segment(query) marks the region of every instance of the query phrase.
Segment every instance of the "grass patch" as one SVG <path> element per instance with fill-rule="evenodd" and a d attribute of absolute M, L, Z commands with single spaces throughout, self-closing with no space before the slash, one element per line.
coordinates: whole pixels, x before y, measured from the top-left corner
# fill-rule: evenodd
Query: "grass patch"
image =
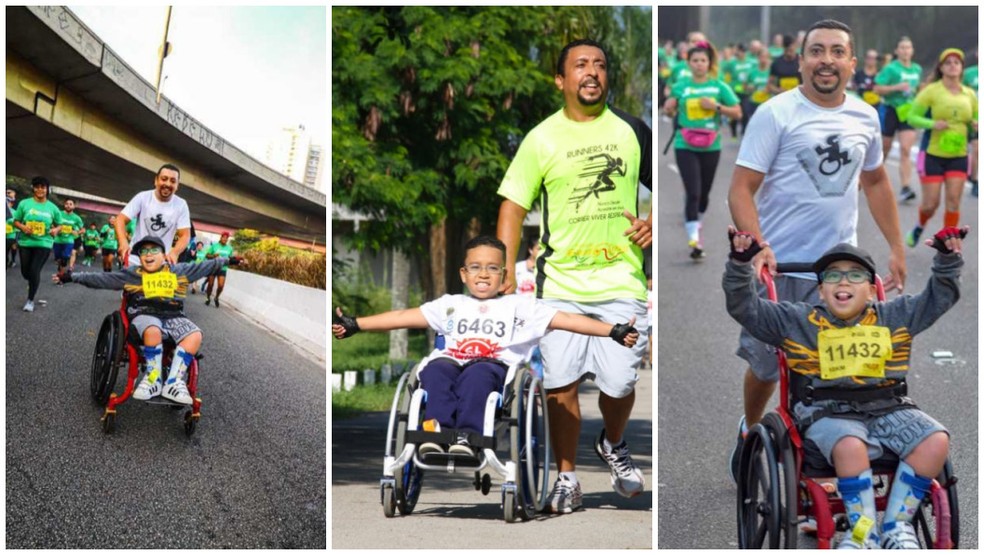
<path fill-rule="evenodd" d="M 349 391 L 332 392 L 332 419 L 347 419 L 356 417 L 367 412 L 390 411 L 396 387 L 395 380 L 393 384 L 375 384 L 368 386 L 361 386 Z"/>
<path fill-rule="evenodd" d="M 344 340 L 339 340 L 332 338 L 332 373 L 339 373 L 349 370 L 381 369 L 382 365 L 390 362 L 388 354 L 389 350 L 389 333 L 360 333 Z M 422 332 L 415 333 L 411 332 L 408 341 L 408 355 L 411 360 L 418 361 L 431 350 L 427 345 L 426 333 Z"/>

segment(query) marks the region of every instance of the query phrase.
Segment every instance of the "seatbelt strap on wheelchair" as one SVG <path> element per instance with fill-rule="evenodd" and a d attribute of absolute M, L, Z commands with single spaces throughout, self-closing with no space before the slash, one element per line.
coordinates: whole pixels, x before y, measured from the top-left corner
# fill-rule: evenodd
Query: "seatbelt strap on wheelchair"
<path fill-rule="evenodd" d="M 904 461 L 900 461 L 892 486 L 886 506 L 883 529 L 888 530 L 894 527 L 894 522 L 900 521 L 911 522 L 920 503 L 931 488 L 932 479 L 917 475 L 912 467 Z"/>
<path fill-rule="evenodd" d="M 863 535 L 861 545 L 864 538 L 870 538 L 876 542 L 878 537 L 873 525 L 877 520 L 877 513 L 872 482 L 873 471 L 869 468 L 856 477 L 838 477 L 838 490 L 842 498 L 852 532 L 852 536 L 859 534 Z"/>
<path fill-rule="evenodd" d="M 147 376 L 151 384 L 157 382 L 160 378 L 162 362 L 162 357 L 163 349 L 161 344 L 153 347 L 147 346 L 143 346 L 143 352 L 147 365 Z"/>

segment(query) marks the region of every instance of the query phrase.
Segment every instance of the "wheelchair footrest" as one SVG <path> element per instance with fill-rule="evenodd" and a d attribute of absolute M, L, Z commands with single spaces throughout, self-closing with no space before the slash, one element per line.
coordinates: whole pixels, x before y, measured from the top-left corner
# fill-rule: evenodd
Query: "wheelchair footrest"
<path fill-rule="evenodd" d="M 406 435 L 405 442 L 419 444 L 428 442 L 451 445 L 456 444 L 459 434 L 466 434 L 469 443 L 471 447 L 480 449 L 489 448 L 495 450 L 496 446 L 496 438 L 484 436 L 478 433 L 453 430 L 443 430 L 439 432 L 431 432 L 416 430 L 407 430 Z"/>

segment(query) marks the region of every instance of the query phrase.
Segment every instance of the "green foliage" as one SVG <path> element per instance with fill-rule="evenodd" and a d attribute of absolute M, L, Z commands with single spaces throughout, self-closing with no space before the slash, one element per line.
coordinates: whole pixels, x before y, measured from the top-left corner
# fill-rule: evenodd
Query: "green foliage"
<path fill-rule="evenodd" d="M 408 361 L 391 361 L 388 356 L 389 350 L 389 333 L 376 333 L 364 332 L 342 340 L 331 338 L 332 357 L 332 373 L 339 373 L 350 370 L 380 369 L 385 363 L 398 364 L 404 364 Z M 409 360 L 418 361 L 432 350 L 427 343 L 426 333 L 421 330 L 411 330 L 409 334 L 408 351 Z M 352 314 L 369 314 L 367 313 L 356 313 Z"/>
<path fill-rule="evenodd" d="M 332 392 L 331 399 L 333 420 L 353 418 L 367 412 L 375 412 L 388 411 L 391 407 L 396 388 L 396 383 L 390 384 L 374 384 L 370 386 L 358 387 L 350 391 L 344 391 Z"/>

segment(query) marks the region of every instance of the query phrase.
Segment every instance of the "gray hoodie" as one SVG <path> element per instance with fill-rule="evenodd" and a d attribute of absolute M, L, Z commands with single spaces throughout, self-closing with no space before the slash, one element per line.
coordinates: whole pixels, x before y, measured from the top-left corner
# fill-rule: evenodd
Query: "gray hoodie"
<path fill-rule="evenodd" d="M 220 270 L 228 262 L 228 258 L 219 257 L 198 263 L 180 263 L 170 266 L 170 271 L 177 276 L 177 287 L 172 298 L 146 297 L 143 288 L 144 270 L 140 267 L 131 267 L 110 273 L 102 272 L 72 273 L 71 281 L 92 288 L 101 289 L 124 290 L 127 295 L 127 313 L 131 318 L 137 315 L 144 314 L 169 317 L 184 316 L 183 305 L 189 283 L 193 282 Z"/>

